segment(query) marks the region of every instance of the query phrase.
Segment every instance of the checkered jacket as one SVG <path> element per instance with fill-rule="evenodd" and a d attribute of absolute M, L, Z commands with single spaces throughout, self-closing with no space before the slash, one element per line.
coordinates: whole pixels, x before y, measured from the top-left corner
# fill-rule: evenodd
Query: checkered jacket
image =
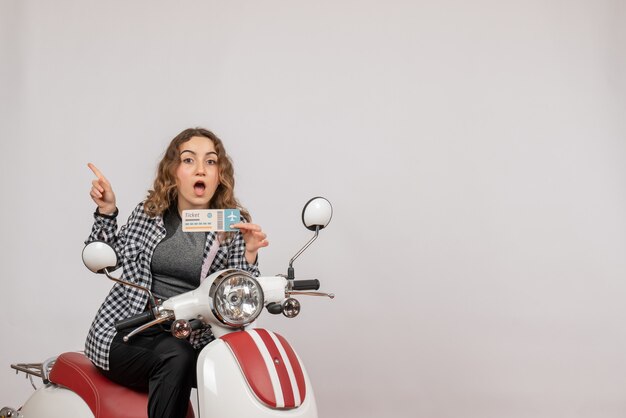
<path fill-rule="evenodd" d="M 117 233 L 117 222 L 115 217 L 94 214 L 95 221 L 91 233 L 85 243 L 97 240 L 102 240 L 113 245 L 118 255 L 120 265 L 123 269 L 122 278 L 150 289 L 152 284 L 152 277 L 150 268 L 152 256 L 157 244 L 167 235 L 162 216 L 150 217 L 144 211 L 143 203 L 140 203 L 131 214 L 126 224 Z M 109 350 L 116 331 L 114 327 L 115 322 L 142 312 L 146 309 L 148 298 L 147 293 L 132 287 L 115 284 L 99 309 L 89 331 L 85 346 L 85 353 L 95 365 L 105 370 L 109 369 Z M 259 275 L 258 266 L 247 263 L 245 256 L 245 245 L 241 233 L 237 232 L 233 237 L 221 243 L 207 276 L 216 271 L 228 268 L 235 268 L 247 271 L 255 276 Z M 190 340 L 196 349 L 202 347 L 211 340 L 210 329 L 205 329 L 191 335 Z M 217 233 L 207 233 L 203 260 L 207 258 L 211 245 L 217 237 Z"/>

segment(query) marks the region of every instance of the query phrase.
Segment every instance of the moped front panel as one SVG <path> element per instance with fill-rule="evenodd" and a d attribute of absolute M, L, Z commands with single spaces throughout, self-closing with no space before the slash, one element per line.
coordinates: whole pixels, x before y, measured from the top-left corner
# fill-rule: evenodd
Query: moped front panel
<path fill-rule="evenodd" d="M 306 390 L 306 396 L 302 396 L 300 406 L 288 408 L 271 407 L 258 397 L 250 387 L 235 355 L 226 342 L 221 339 L 217 339 L 204 348 L 198 359 L 197 366 L 199 406 L 199 416 L 208 418 L 217 416 L 225 418 L 256 417 L 276 417 L 317 418 L 317 410 L 313 391 L 307 372 L 298 360 Z"/>
<path fill-rule="evenodd" d="M 234 332 L 222 337 L 234 355 L 245 377 L 248 384 L 258 399 L 270 408 L 289 409 L 299 407 L 306 398 L 306 386 L 301 366 L 298 358 L 288 342 L 281 336 L 265 329 L 251 329 L 244 332 Z"/>

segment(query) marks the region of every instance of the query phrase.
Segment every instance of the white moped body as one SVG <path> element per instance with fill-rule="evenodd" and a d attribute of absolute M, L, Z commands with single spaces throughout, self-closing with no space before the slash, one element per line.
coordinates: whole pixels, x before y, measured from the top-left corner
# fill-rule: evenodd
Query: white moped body
<path fill-rule="evenodd" d="M 297 354 L 283 337 L 264 329 L 253 329 L 257 317 L 264 308 L 273 314 L 282 313 L 291 319 L 300 312 L 300 303 L 291 295 L 335 296 L 327 293 L 310 291 L 320 288 L 317 280 L 294 280 L 293 261 L 317 238 L 319 230 L 328 224 L 332 215 L 330 203 L 325 198 L 313 198 L 306 204 L 302 215 L 305 226 L 315 232 L 315 236 L 291 259 L 287 276 L 254 278 L 245 272 L 237 270 L 223 270 L 210 275 L 197 289 L 171 298 L 160 304 L 153 297 L 149 289 L 141 288 L 149 294 L 152 304 L 148 311 L 125 320 L 127 324 L 140 325 L 124 337 L 124 342 L 143 330 L 155 325 L 170 322 L 172 335 L 186 339 L 195 328 L 210 326 L 216 338 L 203 348 L 196 363 L 197 375 L 198 414 L 202 418 L 317 418 L 317 410 L 315 398 L 309 377 Z M 136 418 L 147 415 L 147 396 L 115 384 L 104 377 L 82 353 L 66 353 L 40 364 L 18 364 L 11 367 L 28 375 L 42 378 L 45 386 L 35 391 L 19 410 L 6 407 L 0 410 L 0 418 Z M 94 242 L 86 245 L 83 255 L 84 264 L 94 272 L 106 274 L 110 279 L 128 286 L 138 286 L 110 276 L 108 269 L 117 264 L 117 254 L 107 243 Z M 187 418 L 194 417 L 193 411 L 189 408 Z"/>
<path fill-rule="evenodd" d="M 263 395 L 255 393 L 254 386 L 264 385 L 263 378 L 259 379 L 251 385 L 232 349 L 224 339 L 217 339 L 205 347 L 200 354 L 197 363 L 197 388 L 199 417 L 217 417 L 226 418 L 253 417 L 276 418 L 280 417 L 315 418 L 317 414 L 315 398 L 308 375 L 300 362 L 297 366 L 301 368 L 303 383 L 303 388 L 294 388 L 297 384 L 288 383 L 281 388 L 280 378 L 266 386 L 274 395 L 274 400 L 278 399 L 278 405 L 269 405 L 262 400 Z M 72 390 L 51 382 L 36 391 L 27 401 L 15 417 L 30 418 L 60 417 L 69 418 L 95 418 L 94 408 L 102 413 L 103 409 L 95 405 L 88 405 L 94 400 L 84 399 Z M 296 389 L 296 399 L 304 392 L 304 398 L 290 403 L 288 398 L 292 397 Z M 126 417 L 131 411 L 118 410 L 115 417 Z M 248 331 L 237 331 L 234 333 L 246 333 L 269 332 L 265 330 L 252 330 Z M 279 361 L 284 361 L 280 356 Z"/>
<path fill-rule="evenodd" d="M 94 417 L 94 415 L 85 401 L 73 391 L 57 385 L 49 383 L 36 391 L 27 401 L 21 409 L 20 413 L 22 417 L 53 417 L 76 418 Z"/>

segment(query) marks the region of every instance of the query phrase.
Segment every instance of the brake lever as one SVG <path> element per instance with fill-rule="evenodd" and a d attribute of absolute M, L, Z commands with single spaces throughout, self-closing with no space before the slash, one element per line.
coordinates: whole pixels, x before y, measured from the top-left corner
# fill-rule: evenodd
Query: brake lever
<path fill-rule="evenodd" d="M 313 291 L 286 291 L 286 294 L 290 296 L 293 295 L 299 295 L 316 296 L 329 297 L 330 299 L 334 299 L 335 295 L 333 293 L 329 293 Z"/>
<path fill-rule="evenodd" d="M 128 334 L 123 337 L 123 342 L 128 342 L 130 338 L 143 331 L 153 326 L 167 321 L 173 318 L 173 313 L 167 311 L 163 311 L 158 318 L 146 323 L 135 329 Z"/>

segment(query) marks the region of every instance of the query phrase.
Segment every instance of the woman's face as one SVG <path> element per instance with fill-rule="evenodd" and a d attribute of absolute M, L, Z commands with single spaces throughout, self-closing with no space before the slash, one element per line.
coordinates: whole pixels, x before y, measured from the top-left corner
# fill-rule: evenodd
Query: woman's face
<path fill-rule="evenodd" d="M 205 137 L 195 136 L 179 146 L 179 154 L 180 162 L 175 174 L 178 193 L 178 211 L 192 209 L 207 209 L 212 198 L 219 184 L 218 157 L 213 142 L 209 139 Z"/>

